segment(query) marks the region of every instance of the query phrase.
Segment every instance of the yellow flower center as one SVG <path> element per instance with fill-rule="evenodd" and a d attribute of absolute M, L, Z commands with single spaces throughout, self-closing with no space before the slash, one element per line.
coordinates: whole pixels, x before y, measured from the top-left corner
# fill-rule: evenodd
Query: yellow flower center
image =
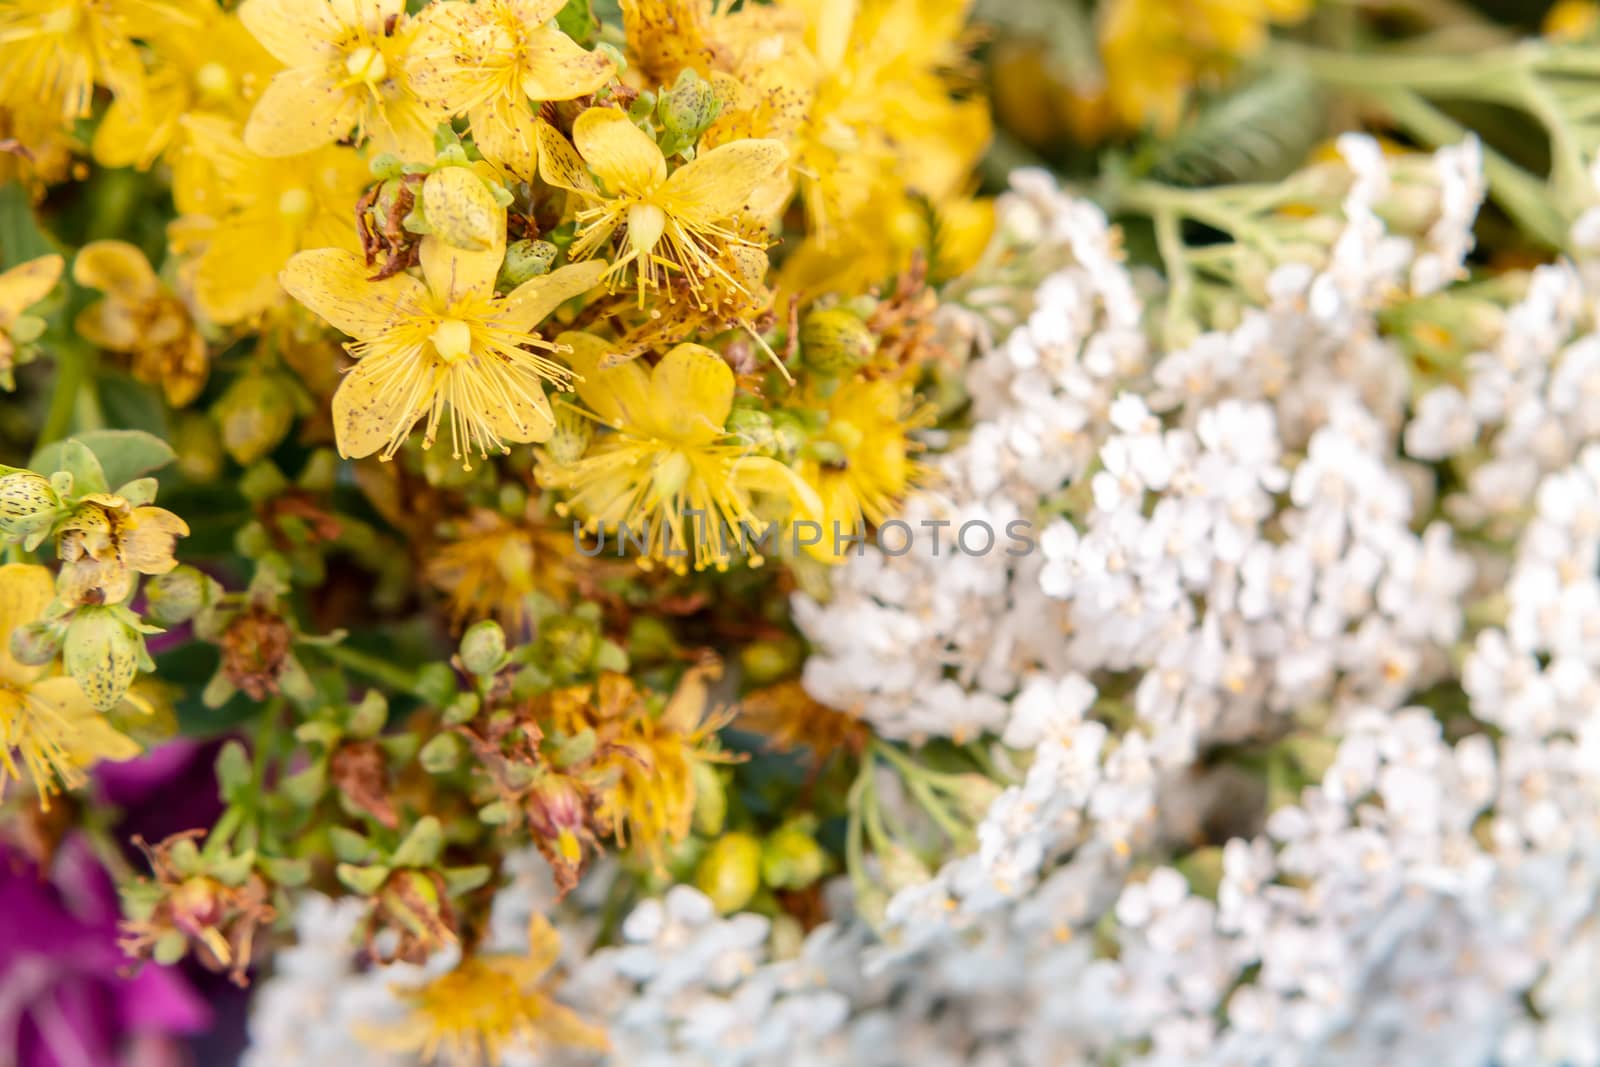
<path fill-rule="evenodd" d="M 653 470 L 652 483 L 658 498 L 671 498 L 676 496 L 686 484 L 691 473 L 691 465 L 688 457 L 681 452 L 674 451 L 662 457 Z"/>
<path fill-rule="evenodd" d="M 278 205 L 280 213 L 287 218 L 296 220 L 306 218 L 311 212 L 315 203 L 308 189 L 300 187 L 294 187 L 280 193 Z"/>
<path fill-rule="evenodd" d="M 212 100 L 223 100 L 234 96 L 235 86 L 233 76 L 225 65 L 215 62 L 203 64 L 195 73 L 195 85 L 201 97 Z"/>
<path fill-rule="evenodd" d="M 861 445 L 864 439 L 865 435 L 862 429 L 853 423 L 842 420 L 836 420 L 829 425 L 827 434 L 847 452 L 853 451 Z"/>
<path fill-rule="evenodd" d="M 440 359 L 447 364 L 454 364 L 466 358 L 471 352 L 472 333 L 469 324 L 459 319 L 443 319 L 431 334 L 431 340 Z"/>
<path fill-rule="evenodd" d="M 641 257 L 648 256 L 654 249 L 663 234 L 667 220 L 665 212 L 658 206 L 648 203 L 637 203 L 628 208 L 628 238 L 633 251 Z"/>
<path fill-rule="evenodd" d="M 383 80 L 387 75 L 387 64 L 381 52 L 370 46 L 361 46 L 352 51 L 347 58 L 346 69 L 349 76 L 353 81 L 375 84 Z"/>

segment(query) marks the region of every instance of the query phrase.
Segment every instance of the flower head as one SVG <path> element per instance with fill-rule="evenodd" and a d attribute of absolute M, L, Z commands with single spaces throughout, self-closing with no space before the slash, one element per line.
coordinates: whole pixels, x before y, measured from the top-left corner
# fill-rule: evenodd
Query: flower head
<path fill-rule="evenodd" d="M 470 468 L 470 452 L 509 451 L 507 443 L 544 440 L 554 425 L 544 383 L 566 384 L 571 373 L 540 352 L 554 352 L 557 346 L 537 336 L 532 330 L 563 302 L 593 287 L 605 269 L 600 263 L 572 264 L 528 281 L 502 298 L 493 288 L 505 251 L 501 242 L 477 253 L 457 249 L 432 236 L 420 245 L 421 281 L 405 273 L 372 282 L 360 255 L 331 248 L 301 253 L 291 260 L 280 278 L 285 289 L 331 324 L 357 340 L 346 347 L 359 360 L 335 393 L 333 409 L 339 451 L 345 457 L 393 456 L 418 420 L 426 419 L 424 447 L 432 446 L 445 410 L 449 409 L 452 454 Z"/>
<path fill-rule="evenodd" d="M 95 709 L 72 678 L 56 674 L 50 667 L 28 667 L 11 656 L 10 637 L 42 617 L 54 594 L 50 571 L 35 565 L 9 564 L 0 567 L 0 632 L 7 636 L 0 644 L 0 796 L 10 780 L 26 776 L 33 782 L 42 806 L 49 808 L 49 797 L 63 788 L 76 788 L 84 782 L 83 770 L 101 759 L 122 760 L 138 754 L 140 746 L 117 730 Z"/>
<path fill-rule="evenodd" d="M 419 31 L 411 52 L 409 72 L 414 90 L 423 99 L 468 116 L 474 142 L 485 156 L 523 179 L 531 179 L 537 171 L 538 143 L 535 113 L 528 102 L 569 100 L 595 91 L 613 76 L 616 67 L 606 54 L 584 50 L 550 23 L 563 6 L 562 0 L 478 0 L 472 3 L 438 3 L 427 6 L 418 17 Z"/>
<path fill-rule="evenodd" d="M 576 212 L 581 232 L 571 251 L 575 259 L 599 254 L 620 229 L 624 234 L 622 248 L 606 273 L 614 278 L 632 264 L 636 269 L 641 307 L 648 289 L 660 289 L 673 277 L 683 279 L 697 299 L 705 280 L 715 277 L 739 287 L 743 282 L 727 268 L 723 252 L 731 246 L 761 247 L 739 231 L 738 216 L 747 212 L 752 195 L 784 165 L 788 154 L 781 141 L 758 139 L 734 141 L 704 153 L 669 174 L 666 159 L 657 144 L 621 112 L 610 108 L 589 108 L 574 123 L 572 144 L 546 123 L 540 126 L 541 172 L 546 181 L 577 194 L 586 205 Z"/>
<path fill-rule="evenodd" d="M 52 291 L 60 278 L 65 263 L 60 255 L 50 254 L 20 264 L 0 274 L 0 387 L 8 391 L 14 388 L 14 370 L 19 352 L 41 333 L 45 325 L 42 320 L 25 315 L 28 308 L 40 301 Z"/>
<path fill-rule="evenodd" d="M 206 343 L 192 323 L 187 308 L 157 277 L 144 253 L 126 242 L 105 239 L 83 246 L 74 262 L 73 279 L 81 285 L 101 290 L 107 295 L 84 309 L 75 320 L 79 334 L 99 347 L 131 356 L 133 375 L 140 380 L 161 386 L 169 403 L 178 408 L 195 400 L 205 383 L 209 368 Z"/>
<path fill-rule="evenodd" d="M 887 519 L 912 482 L 915 469 L 906 432 L 917 420 L 909 414 L 904 384 L 887 378 L 854 380 L 841 385 L 828 402 L 828 422 L 820 438 L 828 453 L 827 458 L 802 460 L 797 469 L 822 499 L 822 519 L 825 530 L 853 530 L 868 522 L 879 524 Z"/>
<path fill-rule="evenodd" d="M 239 17 L 265 48 L 288 68 L 275 76 L 257 103 L 245 127 L 244 140 L 251 150 L 266 156 L 293 156 L 333 143 L 353 133 L 357 142 L 370 139 L 374 151 L 395 153 L 410 160 L 432 157 L 434 128 L 446 115 L 418 98 L 410 85 L 406 59 L 416 27 L 406 20 L 404 0 L 353 0 L 335 5 L 322 0 L 248 0 L 240 7 Z"/>
<path fill-rule="evenodd" d="M 194 256 L 191 269 L 196 303 L 209 319 L 230 325 L 267 312 L 284 301 L 276 276 L 294 253 L 307 248 L 358 247 L 351 206 L 370 179 L 368 168 L 353 148 L 328 146 L 293 157 L 263 158 L 246 148 L 235 124 L 212 114 L 185 117 L 186 142 L 174 174 L 174 198 L 181 214 L 168 231 L 173 249 Z"/>
<path fill-rule="evenodd" d="M 448 597 L 448 610 L 454 625 L 461 626 L 471 619 L 495 618 L 517 636 L 526 632 L 529 621 L 529 596 L 538 592 L 559 600 L 571 584 L 570 564 L 573 553 L 572 534 L 535 521 L 511 522 L 484 508 L 473 513 L 453 540 L 439 545 L 429 555 L 424 574 L 430 583 Z"/>
<path fill-rule="evenodd" d="M 144 70 L 134 38 L 159 34 L 187 16 L 175 6 L 153 0 L 11 0 L 0 8 L 0 105 L 47 115 L 63 128 L 88 115 L 95 85 L 107 86 L 115 96 L 143 100 Z"/>
<path fill-rule="evenodd" d="M 115 605 L 124 602 L 132 591 L 135 574 L 163 575 L 178 565 L 174 553 L 177 538 L 188 536 L 190 527 L 174 513 L 151 505 L 135 506 L 123 497 L 110 494 L 91 494 L 83 497 L 74 513 L 55 527 L 60 538 L 58 552 L 64 564 L 57 586 L 63 602 L 74 605 Z"/>
<path fill-rule="evenodd" d="M 735 382 L 731 368 L 714 352 L 696 344 L 678 344 L 651 370 L 635 362 L 602 369 L 609 345 L 589 334 L 565 334 L 559 339 L 571 347 L 570 361 L 579 375 L 577 392 L 600 421 L 618 432 L 599 438 L 583 458 L 563 466 L 544 456 L 538 469 L 542 485 L 571 491 L 568 503 L 590 530 L 643 539 L 649 558 L 680 570 L 728 565 L 732 544 L 744 529 L 760 536 L 762 526 L 751 506 L 751 493 L 769 492 L 815 506 L 815 494 L 788 468 L 774 459 L 748 454 L 748 448 L 724 429 L 734 400 Z"/>
<path fill-rule="evenodd" d="M 398 996 L 408 1009 L 407 1017 L 392 1027 L 364 1029 L 362 1036 L 372 1045 L 393 1051 L 420 1054 L 421 1062 L 432 1063 L 441 1060 L 464 1067 L 488 1064 L 499 1067 L 507 1052 L 555 1045 L 602 1051 L 609 1048 L 605 1033 L 553 999 L 549 974 L 559 958 L 560 939 L 545 917 L 535 914 L 530 922 L 527 954 L 489 953 L 470 956 L 447 973 L 416 988 L 395 988 Z"/>

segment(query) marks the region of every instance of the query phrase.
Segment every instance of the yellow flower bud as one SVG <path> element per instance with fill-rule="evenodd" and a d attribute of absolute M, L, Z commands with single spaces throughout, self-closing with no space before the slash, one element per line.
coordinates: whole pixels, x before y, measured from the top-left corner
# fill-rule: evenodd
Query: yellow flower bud
<path fill-rule="evenodd" d="M 9 540 L 22 541 L 42 537 L 53 525 L 62 506 L 61 500 L 48 479 L 34 472 L 26 470 L 12 470 L 0 477 L 0 536 Z"/>
<path fill-rule="evenodd" d="M 451 246 L 468 251 L 482 251 L 495 246 L 503 238 L 506 223 L 504 209 L 482 179 L 470 169 L 463 167 L 446 167 L 429 175 L 423 185 L 423 205 L 429 227 L 436 236 Z"/>
<path fill-rule="evenodd" d="M 718 839 L 705 854 L 696 870 L 695 885 L 710 898 L 720 914 L 727 914 L 740 910 L 750 902 L 759 887 L 762 850 L 760 842 L 749 833 L 733 832 Z"/>
<path fill-rule="evenodd" d="M 283 439 L 292 427 L 294 419 L 294 395 L 288 383 L 276 374 L 248 374 L 234 381 L 213 410 L 221 431 L 223 445 L 231 457 L 242 465 L 248 465 L 270 453 Z"/>
<path fill-rule="evenodd" d="M 835 307 L 813 310 L 805 316 L 800 329 L 801 348 L 807 364 L 820 373 L 836 376 L 854 372 L 869 362 L 876 350 L 877 340 L 860 317 L 847 309 Z"/>
<path fill-rule="evenodd" d="M 68 628 L 64 645 L 64 666 L 93 706 L 100 711 L 108 711 L 117 706 L 127 692 L 137 674 L 142 640 L 128 624 L 107 609 L 86 608 L 79 611 Z"/>

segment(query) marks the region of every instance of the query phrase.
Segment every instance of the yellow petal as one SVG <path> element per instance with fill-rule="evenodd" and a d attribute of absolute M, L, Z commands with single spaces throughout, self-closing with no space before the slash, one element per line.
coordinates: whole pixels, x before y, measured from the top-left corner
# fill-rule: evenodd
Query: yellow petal
<path fill-rule="evenodd" d="M 510 98 L 503 95 L 470 110 L 469 117 L 474 142 L 485 157 L 520 179 L 530 182 L 537 172 L 539 160 L 538 119 L 525 101 Z"/>
<path fill-rule="evenodd" d="M 730 216 L 745 208 L 758 188 L 778 175 L 788 159 L 787 149 L 777 140 L 753 139 L 730 142 L 701 155 L 672 174 L 663 191 L 663 208 L 679 218 L 711 220 Z"/>
<path fill-rule="evenodd" d="M 107 299 L 102 299 L 83 309 L 74 321 L 74 328 L 84 339 L 101 348 L 118 352 L 131 352 L 139 346 L 141 338 L 140 324 L 133 313 L 137 306 Z"/>
<path fill-rule="evenodd" d="M 597 193 L 595 184 L 582 159 L 569 141 L 553 127 L 540 120 L 537 125 L 540 161 L 540 172 L 545 181 L 558 187 L 591 196 Z"/>
<path fill-rule="evenodd" d="M 605 184 L 609 194 L 629 193 L 643 195 L 655 190 L 667 177 L 666 161 L 654 141 L 630 121 L 624 113 L 613 108 L 595 107 L 582 112 L 574 124 L 574 143 L 583 159 Z"/>
<path fill-rule="evenodd" d="M 193 284 L 196 299 L 208 317 L 218 324 L 233 324 L 270 308 L 283 299 L 278 276 L 295 249 L 293 232 L 270 215 L 242 216 L 207 244 L 194 266 Z"/>
<path fill-rule="evenodd" d="M 84 694 L 79 684 L 70 677 L 60 676 L 43 680 L 31 687 L 30 695 L 49 706 L 60 719 L 55 739 L 65 751 L 72 765 L 79 768 L 87 768 L 102 760 L 120 761 L 133 758 L 141 752 L 141 745 L 114 728 Z"/>
<path fill-rule="evenodd" d="M 50 571 L 45 567 L 29 564 L 12 563 L 0 566 L 0 634 L 5 635 L 0 641 L 0 680 L 19 684 L 37 674 L 37 669 L 18 664 L 10 655 L 10 635 L 19 628 L 38 619 L 54 596 L 54 582 Z"/>
<path fill-rule="evenodd" d="M 533 278 L 519 286 L 506 297 L 502 321 L 521 331 L 530 332 L 564 302 L 587 291 L 597 285 L 609 267 L 603 261 L 590 261 L 582 263 L 570 264 L 548 274 Z"/>
<path fill-rule="evenodd" d="M 81 285 L 101 290 L 122 301 L 136 303 L 148 300 L 159 292 L 160 284 L 144 253 L 133 245 L 121 241 L 103 240 L 89 243 L 80 250 L 74 262 L 73 278 Z"/>
<path fill-rule="evenodd" d="M 498 204 L 485 181 L 467 167 L 450 166 L 428 175 L 423 184 L 422 197 L 426 217 L 433 232 L 459 250 L 483 251 L 495 245 L 497 234 L 502 241 L 507 223 L 505 209 Z"/>
<path fill-rule="evenodd" d="M 556 964 L 559 957 L 560 937 L 548 919 L 540 913 L 534 912 L 530 918 L 529 927 L 529 948 L 526 955 L 526 963 L 530 974 L 541 976 Z"/>
<path fill-rule="evenodd" d="M 136 508 L 120 523 L 119 532 L 121 550 L 127 566 L 141 573 L 155 575 L 167 573 L 177 565 L 174 553 L 177 538 L 189 536 L 189 527 L 178 515 L 158 507 L 144 506 Z"/>
<path fill-rule="evenodd" d="M 502 226 L 490 247 L 480 251 L 467 251 L 453 246 L 436 236 L 425 236 L 419 245 L 419 261 L 429 288 L 437 299 L 453 304 L 470 298 L 485 299 L 492 295 L 495 282 L 504 259 L 505 232 Z"/>
<path fill-rule="evenodd" d="M 615 348 L 614 343 L 587 333 L 569 332 L 557 336 L 556 342 L 571 349 L 565 358 L 577 376 L 576 385 L 577 393 L 591 411 L 612 426 L 638 426 L 650 412 L 650 379 L 647 371 L 637 361 L 602 369 L 603 363 Z"/>
<path fill-rule="evenodd" d="M 730 474 L 734 481 L 745 491 L 771 493 L 787 497 L 793 502 L 797 517 L 818 521 L 825 512 L 824 505 L 816 490 L 791 468 L 775 459 L 759 456 L 746 456 L 733 461 Z M 824 541 L 829 539 L 831 533 L 825 534 Z"/>
<path fill-rule="evenodd" d="M 353 337 L 364 340 L 379 336 L 396 317 L 420 309 L 426 297 L 423 287 L 415 278 L 401 274 L 379 281 L 369 280 L 370 271 L 359 255 L 340 249 L 319 249 L 298 253 L 290 259 L 279 276 L 280 283 L 292 296 L 336 328 Z"/>
<path fill-rule="evenodd" d="M 64 260 L 60 255 L 49 254 L 24 262 L 0 274 L 0 324 L 7 323 L 49 294 L 59 280 L 64 268 Z"/>
<path fill-rule="evenodd" d="M 672 349 L 652 371 L 651 387 L 655 421 L 667 434 L 680 439 L 706 440 L 721 434 L 732 407 L 735 389 L 735 380 L 731 369 L 721 357 L 711 350 L 697 344 L 680 344 Z"/>
<path fill-rule="evenodd" d="M 338 140 L 348 134 L 358 123 L 364 111 L 362 98 L 339 84 L 338 67 L 306 66 L 283 71 L 276 75 L 254 107 L 244 129 L 243 142 L 252 152 L 269 157 L 291 156 L 309 152 Z"/>
<path fill-rule="evenodd" d="M 344 458 L 362 458 L 389 447 L 404 436 L 430 405 L 437 385 L 428 381 L 434 374 L 429 362 L 407 353 L 393 355 L 372 355 L 362 359 L 346 376 L 333 396 L 332 409 L 338 452 Z"/>
<path fill-rule="evenodd" d="M 602 1051 L 608 1051 L 611 1047 L 607 1034 L 604 1030 L 585 1021 L 571 1009 L 545 997 L 538 1023 L 538 1031 L 554 1045 Z"/>
<path fill-rule="evenodd" d="M 557 30 L 542 27 L 529 32 L 524 58 L 524 73 L 521 87 L 526 96 L 535 101 L 558 101 L 569 100 L 593 92 L 609 81 L 616 70 L 613 61 L 603 53 L 587 51 L 566 35 Z"/>
<path fill-rule="evenodd" d="M 554 428 L 554 420 L 549 400 L 543 389 L 544 376 L 529 364 L 501 364 L 489 371 L 458 367 L 453 370 L 456 375 L 463 376 L 476 388 L 469 395 L 457 384 L 451 403 L 462 403 L 467 414 L 481 416 L 483 421 L 502 441 L 514 443 L 542 442 L 548 440 Z M 492 366 L 499 357 L 492 355 L 479 357 Z"/>
<path fill-rule="evenodd" d="M 293 67 L 331 60 L 337 56 L 336 43 L 350 28 L 342 25 L 335 6 L 323 0 L 247 0 L 238 9 L 238 18 L 268 52 L 286 66 Z"/>

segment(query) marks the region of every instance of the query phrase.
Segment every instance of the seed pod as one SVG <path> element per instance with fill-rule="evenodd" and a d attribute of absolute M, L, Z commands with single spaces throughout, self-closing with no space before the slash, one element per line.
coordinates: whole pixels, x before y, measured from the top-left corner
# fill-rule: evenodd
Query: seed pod
<path fill-rule="evenodd" d="M 493 247 L 505 230 L 505 211 L 484 181 L 467 167 L 445 167 L 429 175 L 424 182 L 422 200 L 426 217 L 433 233 L 447 244 L 468 251 L 482 251 Z"/>
<path fill-rule="evenodd" d="M 29 470 L 12 470 L 0 477 L 0 536 L 8 540 L 21 541 L 42 537 L 53 525 L 62 506 L 61 500 L 48 479 Z"/>
<path fill-rule="evenodd" d="M 695 885 L 709 897 L 719 913 L 728 914 L 739 910 L 748 904 L 760 886 L 761 844 L 754 836 L 740 831 L 724 835 L 713 844 L 702 859 L 695 873 Z"/>
<path fill-rule="evenodd" d="M 548 273 L 559 251 L 555 244 L 544 240 L 521 239 L 508 244 L 499 279 L 503 288 L 512 289 L 535 277 Z"/>
<path fill-rule="evenodd" d="M 468 671 L 478 675 L 492 675 L 502 668 L 506 661 L 506 637 L 500 625 L 493 620 L 483 620 L 470 627 L 463 636 L 459 649 L 459 653 L 462 664 Z"/>
<path fill-rule="evenodd" d="M 109 711 L 122 701 L 137 673 L 143 639 L 107 608 L 85 608 L 78 613 L 68 628 L 64 645 L 64 665 L 68 674 L 75 679 L 92 705 L 100 711 Z"/>
<path fill-rule="evenodd" d="M 800 342 L 806 363 L 814 370 L 832 376 L 841 376 L 859 369 L 870 361 L 877 348 L 877 341 L 862 319 L 847 309 L 836 307 L 813 310 L 806 315 L 800 327 Z"/>
<path fill-rule="evenodd" d="M 803 889 L 813 884 L 827 872 L 828 855 L 815 840 L 812 819 L 796 819 L 786 823 L 771 834 L 764 842 L 761 861 L 762 878 L 766 885 L 776 889 Z"/>

